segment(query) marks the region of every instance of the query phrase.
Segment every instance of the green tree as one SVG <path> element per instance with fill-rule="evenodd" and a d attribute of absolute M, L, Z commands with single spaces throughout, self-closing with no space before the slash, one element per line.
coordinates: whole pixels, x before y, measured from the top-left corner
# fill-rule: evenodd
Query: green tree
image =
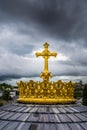
<path fill-rule="evenodd" d="M 87 84 L 84 85 L 83 96 L 82 103 L 83 105 L 87 105 Z"/>
<path fill-rule="evenodd" d="M 11 100 L 11 98 L 9 90 L 4 90 L 2 97 L 3 99 L 7 101 L 10 100 Z"/>

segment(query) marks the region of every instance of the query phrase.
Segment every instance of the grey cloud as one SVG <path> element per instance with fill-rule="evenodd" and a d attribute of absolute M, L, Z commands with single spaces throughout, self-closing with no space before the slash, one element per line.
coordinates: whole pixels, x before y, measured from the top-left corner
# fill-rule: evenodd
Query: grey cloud
<path fill-rule="evenodd" d="M 4 52 L 5 55 L 6 52 L 18 55 L 23 56 L 27 54 L 30 54 L 32 51 L 34 47 L 33 45 L 29 45 L 28 43 L 26 44 L 21 45 L 23 44 L 20 45 L 16 45 L 14 40 L 13 42 L 9 41 L 9 42 L 11 43 L 6 43 L 5 45 L 5 43 L 1 46 L 0 51 L 0 56 L 2 56 Z"/>
<path fill-rule="evenodd" d="M 64 61 L 54 61 L 51 66 L 51 71 L 52 71 L 54 75 L 71 75 L 75 76 L 80 75 L 87 75 L 87 71 L 86 73 L 87 67 L 87 43 L 86 45 L 87 39 L 87 1 L 85 0 L 43 0 L 10 0 L 0 0 L 0 59 L 0 71 L 1 75 L 0 79 L 10 79 L 11 77 L 15 78 L 17 77 L 19 78 L 25 76 L 25 77 L 30 76 L 39 76 L 39 72 L 43 71 L 43 63 L 38 59 L 37 63 L 36 60 L 31 58 L 32 52 L 32 51 L 36 51 L 40 49 L 41 48 L 43 48 L 42 45 L 45 41 L 49 42 L 51 49 L 66 56 L 70 58 L 70 60 Z M 32 59 L 27 60 L 25 59 L 30 58 Z M 12 62 L 11 64 L 9 63 Z"/>
<path fill-rule="evenodd" d="M 26 45 L 26 44 L 22 46 L 18 47 L 17 46 L 13 46 L 13 44 L 10 44 L 9 49 L 8 47 L 8 51 L 10 51 L 12 53 L 19 55 L 23 55 L 31 53 L 33 49 L 33 46 L 31 45 Z"/>
<path fill-rule="evenodd" d="M 86 39 L 87 31 L 87 17 L 86 19 L 87 13 L 87 1 L 85 0 L 69 0 L 71 1 L 65 0 L 52 0 L 44 1 L 42 0 L 38 1 L 34 0 L 32 1 L 24 0 L 26 1 L 20 0 L 2 0 L 4 1 L 0 1 L 0 8 L 2 12 L 8 16 L 8 20 L 10 17 L 10 20 L 19 20 L 21 23 L 24 20 L 25 23 L 29 24 L 29 21 L 31 24 L 31 21 L 36 24 L 37 24 L 38 28 L 38 31 L 43 30 L 44 32 L 48 32 L 48 36 L 50 36 L 50 35 L 58 39 L 59 37 L 60 39 L 62 38 L 66 40 L 69 40 L 82 38 Z"/>

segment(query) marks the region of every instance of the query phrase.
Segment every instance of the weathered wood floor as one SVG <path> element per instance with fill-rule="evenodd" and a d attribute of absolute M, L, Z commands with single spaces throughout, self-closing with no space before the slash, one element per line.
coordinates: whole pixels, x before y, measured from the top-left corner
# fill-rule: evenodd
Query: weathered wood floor
<path fill-rule="evenodd" d="M 20 104 L 16 103 L 14 104 L 8 105 L 1 107 L 0 108 L 0 130 L 87 130 L 87 107 L 82 105 L 38 105 Z"/>

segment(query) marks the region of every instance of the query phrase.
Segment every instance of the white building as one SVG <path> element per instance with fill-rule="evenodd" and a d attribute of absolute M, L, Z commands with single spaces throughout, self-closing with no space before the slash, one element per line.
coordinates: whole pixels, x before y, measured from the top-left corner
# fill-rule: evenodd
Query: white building
<path fill-rule="evenodd" d="M 2 97 L 3 93 L 3 91 L 0 91 L 0 97 Z"/>
<path fill-rule="evenodd" d="M 14 96 L 16 96 L 16 91 L 10 91 L 10 95 L 13 99 Z"/>

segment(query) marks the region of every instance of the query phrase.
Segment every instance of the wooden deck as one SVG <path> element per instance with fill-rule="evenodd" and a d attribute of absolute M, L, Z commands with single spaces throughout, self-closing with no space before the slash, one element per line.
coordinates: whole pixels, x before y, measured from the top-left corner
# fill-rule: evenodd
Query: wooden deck
<path fill-rule="evenodd" d="M 14 104 L 8 105 L 1 107 L 0 108 L 0 130 L 87 130 L 87 107 L 82 105 L 75 105 L 77 104 L 71 105 L 40 105 L 24 104 L 20 104 L 16 103 Z"/>

